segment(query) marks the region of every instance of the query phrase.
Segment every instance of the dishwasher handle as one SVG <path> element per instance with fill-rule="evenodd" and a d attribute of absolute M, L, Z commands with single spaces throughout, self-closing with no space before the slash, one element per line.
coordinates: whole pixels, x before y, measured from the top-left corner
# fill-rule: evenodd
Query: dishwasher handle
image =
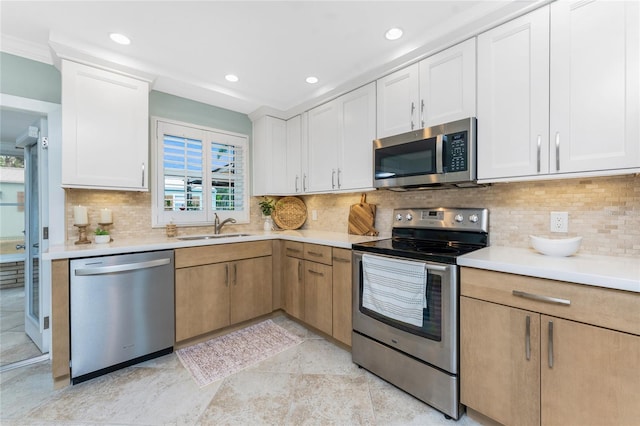
<path fill-rule="evenodd" d="M 160 259 L 142 262 L 122 264 L 118 265 L 107 266 L 87 268 L 75 269 L 74 274 L 77 276 L 99 275 L 127 271 L 145 269 L 160 266 L 170 264 L 171 260 L 170 258 Z"/>

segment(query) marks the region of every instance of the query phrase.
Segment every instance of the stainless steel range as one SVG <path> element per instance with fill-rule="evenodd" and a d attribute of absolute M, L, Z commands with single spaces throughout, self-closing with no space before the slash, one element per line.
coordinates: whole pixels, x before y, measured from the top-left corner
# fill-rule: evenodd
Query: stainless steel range
<path fill-rule="evenodd" d="M 444 413 L 448 417 L 458 419 L 463 412 L 459 400 L 459 312 L 459 270 L 457 256 L 488 246 L 488 210 L 475 208 L 412 208 L 395 210 L 391 239 L 353 245 L 353 323 L 352 358 L 354 362 Z"/>

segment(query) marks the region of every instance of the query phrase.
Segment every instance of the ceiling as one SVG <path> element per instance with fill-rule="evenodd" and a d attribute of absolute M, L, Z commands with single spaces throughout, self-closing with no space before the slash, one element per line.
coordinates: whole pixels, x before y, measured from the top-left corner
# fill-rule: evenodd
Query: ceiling
<path fill-rule="evenodd" d="M 292 112 L 318 99 L 331 97 L 372 80 L 415 59 L 462 40 L 495 23 L 523 12 L 540 1 L 487 1 L 117 1 L 0 1 L 0 30 L 2 51 L 54 64 L 61 48 L 117 69 L 133 70 L 151 78 L 154 89 L 249 114 L 261 108 Z M 133 42 L 126 47 L 113 43 L 108 36 L 112 32 L 120 32 L 129 36 Z M 389 41 L 384 38 L 385 31 L 394 26 L 402 28 L 405 34 L 400 40 Z M 237 83 L 226 82 L 225 75 L 231 73 L 240 77 Z M 304 81 L 311 74 L 320 81 L 312 86 Z"/>

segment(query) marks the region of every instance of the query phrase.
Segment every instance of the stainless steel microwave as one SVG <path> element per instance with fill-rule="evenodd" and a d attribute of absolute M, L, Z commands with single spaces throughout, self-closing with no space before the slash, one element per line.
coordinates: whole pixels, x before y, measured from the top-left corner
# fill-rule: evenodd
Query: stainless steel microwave
<path fill-rule="evenodd" d="M 461 120 L 375 140 L 373 142 L 374 187 L 393 189 L 416 189 L 443 186 L 475 186 L 476 178 L 476 118 L 472 117 Z"/>

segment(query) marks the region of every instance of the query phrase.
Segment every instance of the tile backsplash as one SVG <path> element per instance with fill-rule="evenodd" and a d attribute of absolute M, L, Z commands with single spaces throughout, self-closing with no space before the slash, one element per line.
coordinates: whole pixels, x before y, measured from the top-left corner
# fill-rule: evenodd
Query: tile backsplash
<path fill-rule="evenodd" d="M 384 233 L 391 230 L 392 210 L 399 207 L 482 207 L 490 209 L 490 245 L 517 247 L 529 247 L 528 235 L 552 236 L 549 229 L 550 211 L 564 211 L 569 213 L 569 233 L 552 235 L 561 236 L 584 236 L 580 253 L 640 257 L 640 175 L 626 175 L 622 176 L 495 184 L 478 188 L 396 192 L 384 190 L 367 192 L 367 202 L 377 205 L 375 228 Z M 73 224 L 73 205 L 83 204 L 90 207 L 89 220 L 93 225 L 97 223 L 99 208 L 113 209 L 114 224 L 111 228 L 113 236 L 133 237 L 164 234 L 164 229 L 152 229 L 151 224 L 151 193 L 68 189 L 66 193 L 66 212 L 67 234 L 73 240 L 77 234 Z M 359 202 L 361 193 L 310 195 L 301 196 L 307 206 L 308 218 L 303 229 L 337 231 L 346 231 L 350 206 Z M 230 226 L 229 231 L 245 231 L 262 229 L 261 213 L 258 207 L 259 196 L 251 199 L 251 224 Z M 213 232 L 210 227 L 179 228 L 179 235 Z M 318 220 L 311 220 L 313 210 L 317 210 Z"/>

